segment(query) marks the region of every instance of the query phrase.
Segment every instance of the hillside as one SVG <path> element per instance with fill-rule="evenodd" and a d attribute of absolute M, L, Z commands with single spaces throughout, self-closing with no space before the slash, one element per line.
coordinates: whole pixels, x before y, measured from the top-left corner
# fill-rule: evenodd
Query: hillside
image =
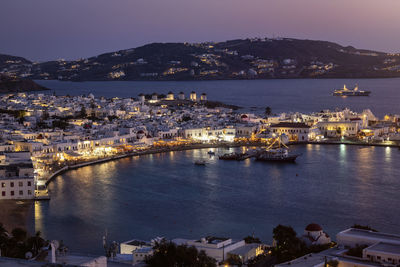
<path fill-rule="evenodd" d="M 45 90 L 49 90 L 49 89 L 37 84 L 34 81 L 25 79 L 11 78 L 7 76 L 1 75 L 0 76 L 0 93 L 6 93 L 21 92 L 38 91 Z"/>
<path fill-rule="evenodd" d="M 323 41 L 303 40 L 284 38 L 273 39 L 263 38 L 254 39 L 236 40 L 214 43 L 214 42 L 191 44 L 187 43 L 154 43 L 135 48 L 108 53 L 94 57 L 70 61 L 59 60 L 40 63 L 33 63 L 19 58 L 20 62 L 6 65 L 0 55 L 0 71 L 18 77 L 36 79 L 53 79 L 79 81 L 112 80 L 203 80 L 226 79 L 256 79 L 279 78 L 359 78 L 400 77 L 400 55 L 357 49 L 353 47 L 344 47 L 335 43 Z"/>

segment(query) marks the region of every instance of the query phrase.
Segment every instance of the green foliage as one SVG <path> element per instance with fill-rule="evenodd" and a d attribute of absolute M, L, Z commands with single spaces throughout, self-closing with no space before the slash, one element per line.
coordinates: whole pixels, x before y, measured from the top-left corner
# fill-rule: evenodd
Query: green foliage
<path fill-rule="evenodd" d="M 68 122 L 67 122 L 64 120 L 54 120 L 52 123 L 52 127 L 55 128 L 59 128 L 64 130 L 65 129 L 69 126 Z"/>
<path fill-rule="evenodd" d="M 82 118 L 86 118 L 87 117 L 87 113 L 86 109 L 82 104 L 81 109 L 79 113 L 79 117 Z"/>
<path fill-rule="evenodd" d="M 367 225 L 364 225 L 354 224 L 351 228 L 366 230 L 372 231 L 374 232 L 378 232 L 377 230 Z"/>
<path fill-rule="evenodd" d="M 7 114 L 8 114 L 18 119 L 23 117 L 26 116 L 26 111 L 24 110 L 12 110 L 4 109 L 0 109 L 0 113 Z"/>
<path fill-rule="evenodd" d="M 184 121 L 184 122 L 192 120 L 193 119 L 189 116 L 191 115 L 185 115 L 182 117 L 182 121 Z"/>
<path fill-rule="evenodd" d="M 266 116 L 270 116 L 272 114 L 272 110 L 268 105 L 265 109 L 265 114 Z"/>
<path fill-rule="evenodd" d="M 0 246 L 1 252 L 3 257 L 20 258 L 25 258 L 26 252 L 31 252 L 33 257 L 37 256 L 41 248 L 47 245 L 48 242 L 41 238 L 41 233 L 37 232 L 34 236 L 29 236 L 25 230 L 21 228 L 16 228 L 11 231 L 10 235 L 0 222 Z"/>
<path fill-rule="evenodd" d="M 346 254 L 350 256 L 362 258 L 362 253 L 363 249 L 364 249 L 369 246 L 365 245 L 357 245 L 354 247 L 349 249 L 346 253 Z"/>
<path fill-rule="evenodd" d="M 212 258 L 207 256 L 204 251 L 199 251 L 194 247 L 189 247 L 185 245 L 176 246 L 174 243 L 170 242 L 162 241 L 164 242 L 157 243 L 154 248 L 154 254 L 146 259 L 146 264 L 150 267 L 173 267 L 177 266 L 184 267 L 212 267 L 216 266 L 216 261 Z"/>
<path fill-rule="evenodd" d="M 306 245 L 302 240 L 297 237 L 297 234 L 292 227 L 283 225 L 279 225 L 273 229 L 273 237 L 276 243 L 276 247 L 272 251 L 272 255 L 276 257 L 278 263 L 280 263 L 295 259 L 308 253 L 308 249 Z"/>

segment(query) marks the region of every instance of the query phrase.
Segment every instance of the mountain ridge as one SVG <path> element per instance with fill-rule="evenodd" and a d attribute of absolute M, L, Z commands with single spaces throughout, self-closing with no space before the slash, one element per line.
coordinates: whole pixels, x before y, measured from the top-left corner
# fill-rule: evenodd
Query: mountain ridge
<path fill-rule="evenodd" d="M 32 62 L 23 58 L 4 55 L 0 55 L 0 72 L 19 78 L 40 79 L 52 79 L 76 81 L 142 80 L 206 80 L 229 79 L 262 79 L 285 78 L 369 78 L 400 77 L 400 55 L 339 45 L 333 42 L 314 40 L 305 40 L 289 38 L 253 38 L 251 39 L 236 39 L 222 42 L 186 43 L 153 43 L 133 48 L 104 53 L 97 56 L 75 60 L 57 60 L 42 62 Z"/>

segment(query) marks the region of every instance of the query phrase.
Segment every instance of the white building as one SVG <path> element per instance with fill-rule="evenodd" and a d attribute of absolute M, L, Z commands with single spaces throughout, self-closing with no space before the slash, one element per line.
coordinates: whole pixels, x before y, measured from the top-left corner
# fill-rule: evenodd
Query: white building
<path fill-rule="evenodd" d="M 199 240 L 177 239 L 171 241 L 177 245 L 182 245 L 193 246 L 199 251 L 203 250 L 208 256 L 214 258 L 218 262 L 224 261 L 227 257 L 230 252 L 238 248 L 243 247 L 246 245 L 244 240 L 239 241 L 235 242 L 232 239 L 228 238 L 206 237 Z"/>
<path fill-rule="evenodd" d="M 302 237 L 301 237 L 304 242 L 309 245 L 321 245 L 328 244 L 332 241 L 331 240 L 328 234 L 323 231 L 322 227 L 318 224 L 312 223 L 308 225 L 307 225 L 304 231 L 304 233 Z"/>
<path fill-rule="evenodd" d="M 190 94 L 190 100 L 196 102 L 197 101 L 197 97 L 196 92 L 192 91 Z"/>
<path fill-rule="evenodd" d="M 289 138 L 290 141 L 296 141 L 300 142 L 304 141 L 304 142 L 308 141 L 310 129 L 310 126 L 307 125 L 303 123 L 279 122 L 281 123 L 273 124 L 270 127 L 270 131 L 271 129 L 272 133 L 277 135 L 286 134 Z"/>
<path fill-rule="evenodd" d="M 35 196 L 34 171 L 32 164 L 14 164 L 10 165 L 0 166 L 0 189 L 1 193 L 0 195 L 0 199 L 33 199 Z"/>

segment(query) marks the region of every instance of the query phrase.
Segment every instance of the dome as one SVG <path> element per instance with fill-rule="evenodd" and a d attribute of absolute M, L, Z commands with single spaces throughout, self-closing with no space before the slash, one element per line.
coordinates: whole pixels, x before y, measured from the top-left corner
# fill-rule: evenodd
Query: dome
<path fill-rule="evenodd" d="M 320 225 L 315 223 L 310 223 L 312 224 L 307 225 L 305 229 L 307 231 L 312 232 L 317 231 L 321 231 L 323 230 L 321 226 Z"/>

